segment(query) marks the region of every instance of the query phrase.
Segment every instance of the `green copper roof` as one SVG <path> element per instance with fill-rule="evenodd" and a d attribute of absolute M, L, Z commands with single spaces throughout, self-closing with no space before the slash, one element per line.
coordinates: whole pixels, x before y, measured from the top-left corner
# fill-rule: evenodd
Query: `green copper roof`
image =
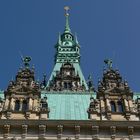
<path fill-rule="evenodd" d="M 63 92 L 57 93 L 59 92 L 47 92 L 47 94 L 44 90 L 42 93 L 42 98 L 46 95 L 48 98 L 48 103 L 50 110 L 49 119 L 68 120 L 88 120 L 88 117 L 87 110 L 89 106 L 91 94 L 88 92 L 81 93 Z M 133 99 L 137 99 L 137 97 L 140 97 L 140 93 L 134 93 Z M 96 94 L 94 93 L 93 97 L 96 99 Z"/>
<path fill-rule="evenodd" d="M 139 92 L 135 92 L 133 96 L 133 98 L 134 100 L 138 98 L 140 98 L 140 93 Z"/>
<path fill-rule="evenodd" d="M 87 110 L 89 106 L 91 94 L 88 92 L 78 93 L 77 91 L 76 93 L 72 92 L 52 92 L 42 91 L 41 97 L 47 96 L 48 100 L 48 104 L 50 109 L 49 118 L 49 119 L 62 120 L 88 120 L 88 117 Z M 140 99 L 140 93 L 136 92 L 133 97 L 134 101 L 138 96 Z M 4 99 L 4 91 L 0 91 L 0 97 Z M 92 95 L 96 100 L 96 95 L 95 93 L 91 93 L 94 95 Z"/>
<path fill-rule="evenodd" d="M 1 91 L 0 89 L 0 98 L 4 99 L 4 91 Z"/>
<path fill-rule="evenodd" d="M 67 93 L 69 92 L 65 93 L 52 93 L 50 92 L 46 94 L 43 93 L 42 96 L 43 98 L 46 95 L 48 99 L 48 103 L 50 110 L 49 119 L 68 120 L 87 120 L 88 118 L 87 110 L 89 106 L 90 100 L 91 95 L 88 93 L 71 93 L 73 92 Z M 94 93 L 94 97 L 95 99 L 95 95 Z"/>

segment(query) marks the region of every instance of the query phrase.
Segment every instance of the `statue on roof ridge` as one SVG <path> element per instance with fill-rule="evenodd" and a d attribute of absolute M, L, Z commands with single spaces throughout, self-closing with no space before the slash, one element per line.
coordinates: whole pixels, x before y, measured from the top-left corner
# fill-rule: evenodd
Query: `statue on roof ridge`
<path fill-rule="evenodd" d="M 22 57 L 22 60 L 24 64 L 25 68 L 29 68 L 29 62 L 31 61 L 31 57 L 29 56 L 25 56 L 27 57 Z"/>
<path fill-rule="evenodd" d="M 112 65 L 113 61 L 110 59 L 106 59 L 105 58 L 104 63 L 107 65 L 108 69 L 112 69 Z"/>

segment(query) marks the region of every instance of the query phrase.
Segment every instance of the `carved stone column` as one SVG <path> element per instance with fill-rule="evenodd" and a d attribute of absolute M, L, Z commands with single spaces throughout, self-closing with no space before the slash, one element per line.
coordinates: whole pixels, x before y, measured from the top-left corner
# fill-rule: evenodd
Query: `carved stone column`
<path fill-rule="evenodd" d="M 4 102 L 0 102 L 0 119 L 1 117 L 2 112 L 1 114 L 1 112 L 3 109 Z"/>
<path fill-rule="evenodd" d="M 100 100 L 101 112 L 104 112 L 105 110 L 105 104 L 102 97 L 101 99 L 100 97 Z"/>
<path fill-rule="evenodd" d="M 11 98 L 10 105 L 10 110 L 14 110 L 15 104 L 15 99 L 13 98 Z"/>
<path fill-rule="evenodd" d="M 75 139 L 79 139 L 80 135 L 80 127 L 81 126 L 77 125 L 75 127 Z"/>
<path fill-rule="evenodd" d="M 111 108 L 109 106 L 107 106 L 108 109 L 107 109 L 108 111 L 106 112 L 107 118 L 108 120 L 111 120 Z M 107 99 L 108 100 L 108 99 Z M 107 102 L 108 102 L 108 101 Z M 110 109 L 109 108 L 110 108 Z"/>
<path fill-rule="evenodd" d="M 38 111 L 38 100 L 36 96 L 33 101 L 33 111 Z"/>
<path fill-rule="evenodd" d="M 106 100 L 106 105 L 107 113 L 108 111 L 111 112 L 111 108 L 110 103 L 108 97 Z"/>
<path fill-rule="evenodd" d="M 116 126 L 111 126 L 110 128 L 111 140 L 115 140 L 116 132 Z"/>
<path fill-rule="evenodd" d="M 115 102 L 116 112 L 119 112 L 118 101 L 117 100 L 113 101 Z"/>
<path fill-rule="evenodd" d="M 125 115 L 127 120 L 131 119 L 130 118 L 130 114 L 128 102 L 125 98 L 124 100 L 125 110 Z"/>
<path fill-rule="evenodd" d="M 9 104 L 9 100 L 10 99 L 6 98 L 4 106 L 4 110 L 8 110 Z"/>
<path fill-rule="evenodd" d="M 33 101 L 31 97 L 29 99 L 29 109 L 31 112 L 33 105 Z"/>
<path fill-rule="evenodd" d="M 60 139 L 61 139 L 63 131 L 63 125 L 58 125 L 57 128 L 57 138 Z"/>
<path fill-rule="evenodd" d="M 99 126 L 92 126 L 92 140 L 98 140 L 98 139 L 99 135 L 98 137 L 99 131 Z"/>
<path fill-rule="evenodd" d="M 130 112 L 133 112 L 133 108 L 134 108 L 133 104 L 132 99 L 131 97 L 128 97 L 128 101 Z"/>
<path fill-rule="evenodd" d="M 28 125 L 22 125 L 22 136 L 21 134 L 22 139 L 25 139 L 27 135 L 27 131 Z"/>
<path fill-rule="evenodd" d="M 46 129 L 46 125 L 39 125 L 39 139 L 43 139 L 45 137 Z"/>
<path fill-rule="evenodd" d="M 10 125 L 4 125 L 4 131 L 3 138 L 6 139 L 8 138 L 10 130 Z"/>
<path fill-rule="evenodd" d="M 128 102 L 125 98 L 124 100 L 125 110 L 127 113 L 129 110 Z"/>
<path fill-rule="evenodd" d="M 133 140 L 134 127 L 132 126 L 128 126 L 128 130 L 129 140 Z"/>
<path fill-rule="evenodd" d="M 20 99 L 20 106 L 19 111 L 22 111 L 23 101 L 23 99 Z"/>

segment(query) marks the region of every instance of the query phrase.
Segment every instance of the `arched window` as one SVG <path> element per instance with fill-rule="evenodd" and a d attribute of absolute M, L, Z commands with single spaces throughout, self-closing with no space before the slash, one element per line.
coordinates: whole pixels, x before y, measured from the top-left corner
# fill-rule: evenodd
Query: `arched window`
<path fill-rule="evenodd" d="M 28 101 L 24 100 L 22 106 L 22 111 L 26 111 L 28 108 L 27 102 Z"/>
<path fill-rule="evenodd" d="M 67 82 L 64 82 L 64 89 L 67 89 Z"/>
<path fill-rule="evenodd" d="M 20 102 L 21 101 L 17 100 L 15 102 L 15 111 L 19 111 L 20 107 Z"/>
<path fill-rule="evenodd" d="M 68 89 L 71 89 L 72 87 L 72 83 L 68 83 Z"/>
<path fill-rule="evenodd" d="M 113 101 L 110 102 L 111 106 L 111 110 L 112 112 L 116 112 L 116 109 L 115 102 Z"/>
<path fill-rule="evenodd" d="M 119 112 L 123 112 L 123 105 L 121 101 L 119 101 L 117 102 L 118 106 L 118 110 Z"/>

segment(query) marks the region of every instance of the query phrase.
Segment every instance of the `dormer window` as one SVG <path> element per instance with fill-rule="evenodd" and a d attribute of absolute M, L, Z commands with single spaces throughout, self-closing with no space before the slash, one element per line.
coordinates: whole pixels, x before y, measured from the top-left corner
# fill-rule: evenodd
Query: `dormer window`
<path fill-rule="evenodd" d="M 63 37 L 66 39 L 72 40 L 72 36 L 68 34 L 67 34 Z"/>
<path fill-rule="evenodd" d="M 110 102 L 111 107 L 111 111 L 114 112 L 116 112 L 116 109 L 115 102 L 113 101 Z"/>
<path fill-rule="evenodd" d="M 22 106 L 22 111 L 27 111 L 28 107 L 27 101 L 25 100 L 24 99 Z"/>
<path fill-rule="evenodd" d="M 118 111 L 122 113 L 124 111 L 122 102 L 120 101 L 117 102 L 118 107 Z"/>
<path fill-rule="evenodd" d="M 21 101 L 17 100 L 15 102 L 15 111 L 19 111 L 20 107 L 20 102 Z"/>

